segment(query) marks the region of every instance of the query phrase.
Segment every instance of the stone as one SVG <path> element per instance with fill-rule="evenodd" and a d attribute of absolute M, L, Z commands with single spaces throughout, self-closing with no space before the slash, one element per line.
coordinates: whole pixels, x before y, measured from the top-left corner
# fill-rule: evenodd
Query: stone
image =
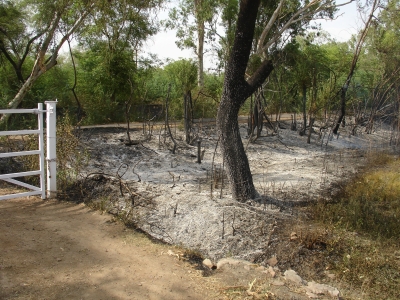
<path fill-rule="evenodd" d="M 278 261 L 276 257 L 275 256 L 271 257 L 271 258 L 267 260 L 268 265 L 272 267 L 275 267 L 273 266 L 277 265 Z"/>
<path fill-rule="evenodd" d="M 270 267 L 262 272 L 272 277 L 273 278 L 275 277 L 276 273 L 274 269 L 270 266 L 268 266 Z"/>
<path fill-rule="evenodd" d="M 297 233 L 296 232 L 292 232 L 290 236 L 290 239 L 291 241 L 299 239 L 298 238 Z"/>
<path fill-rule="evenodd" d="M 212 269 L 214 266 L 214 265 L 211 261 L 210 259 L 204 259 L 202 263 L 203 265 L 204 266 L 210 268 L 208 269 Z"/>
<path fill-rule="evenodd" d="M 290 281 L 299 285 L 305 285 L 306 282 L 293 270 L 287 270 L 284 272 L 284 276 L 286 280 Z"/>
<path fill-rule="evenodd" d="M 274 278 L 276 274 L 275 270 L 270 266 L 269 265 L 268 271 L 272 278 L 273 277 Z"/>
<path fill-rule="evenodd" d="M 311 299 L 318 299 L 319 297 L 319 296 L 310 292 L 306 292 L 306 295 Z"/>
<path fill-rule="evenodd" d="M 326 271 L 325 270 L 325 274 L 328 278 L 333 279 L 337 278 L 336 277 L 336 275 L 332 273 L 330 273 Z"/>
<path fill-rule="evenodd" d="M 267 269 L 263 266 L 258 266 L 257 265 L 256 270 L 259 271 L 263 272 L 263 271 Z"/>
<path fill-rule="evenodd" d="M 277 286 L 283 286 L 284 284 L 285 283 L 279 280 L 275 280 L 271 282 L 272 285 Z"/>
<path fill-rule="evenodd" d="M 335 288 L 325 284 L 320 284 L 313 281 L 309 282 L 306 288 L 307 291 L 313 294 L 320 295 L 328 295 L 335 298 L 339 298 L 340 293 L 338 289 Z"/>
<path fill-rule="evenodd" d="M 227 264 L 236 265 L 237 265 L 241 263 L 245 261 L 243 261 L 231 258 L 223 258 L 217 262 L 217 269 L 219 269 L 223 267 L 223 266 Z M 249 263 L 247 262 L 246 262 L 244 263 Z"/>

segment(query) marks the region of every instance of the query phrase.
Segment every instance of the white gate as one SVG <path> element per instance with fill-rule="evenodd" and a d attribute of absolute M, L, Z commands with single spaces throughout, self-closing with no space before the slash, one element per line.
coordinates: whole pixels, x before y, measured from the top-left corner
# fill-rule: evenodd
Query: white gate
<path fill-rule="evenodd" d="M 0 174 L 0 179 L 10 183 L 24 187 L 33 191 L 0 196 L 0 200 L 3 200 L 33 195 L 41 195 L 42 200 L 46 198 L 45 187 L 44 149 L 43 118 L 43 113 L 46 112 L 47 122 L 46 134 L 47 138 L 47 194 L 49 198 L 55 196 L 57 191 L 56 186 L 56 105 L 57 101 L 46 101 L 46 110 L 43 110 L 43 104 L 39 103 L 37 109 L 16 109 L 0 110 L 0 114 L 29 113 L 38 114 L 38 129 L 34 130 L 0 131 L 0 136 L 20 135 L 29 134 L 38 134 L 39 145 L 38 150 L 14 152 L 0 153 L 0 158 L 12 157 L 30 155 L 39 155 L 39 170 L 25 172 L 5 174 Z M 13 179 L 19 177 L 32 176 L 34 175 L 39 175 L 40 179 L 40 186 L 38 187 Z"/>

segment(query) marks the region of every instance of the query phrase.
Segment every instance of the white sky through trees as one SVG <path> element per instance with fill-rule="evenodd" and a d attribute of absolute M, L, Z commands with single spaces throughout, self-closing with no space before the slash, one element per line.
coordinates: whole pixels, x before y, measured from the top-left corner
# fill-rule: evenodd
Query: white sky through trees
<path fill-rule="evenodd" d="M 356 8 L 356 1 L 350 4 L 340 8 L 340 10 L 337 14 L 337 18 L 334 20 L 319 20 L 316 22 L 321 23 L 323 30 L 329 32 L 332 38 L 338 41 L 345 41 L 349 40 L 351 36 L 357 32 L 357 30 L 363 26 L 362 22 Z M 142 51 L 145 53 L 151 53 L 156 54 L 165 64 L 168 58 L 174 60 L 182 58 L 191 58 L 195 59 L 195 55 L 192 50 L 187 49 L 183 50 L 179 49 L 175 44 L 176 38 L 174 30 L 170 30 L 166 31 L 161 31 L 156 35 L 147 41 Z M 205 70 L 211 69 L 213 65 L 211 53 L 205 53 Z M 162 11 L 159 15 L 160 20 L 168 18 L 168 11 Z M 342 0 L 336 2 L 339 4 L 345 1 Z"/>

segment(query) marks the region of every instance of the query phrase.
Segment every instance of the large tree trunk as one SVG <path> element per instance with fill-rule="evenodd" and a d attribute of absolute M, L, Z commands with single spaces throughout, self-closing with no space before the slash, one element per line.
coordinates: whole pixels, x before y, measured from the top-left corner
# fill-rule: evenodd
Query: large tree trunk
<path fill-rule="evenodd" d="M 224 88 L 217 116 L 217 124 L 220 137 L 221 145 L 224 161 L 227 167 L 227 173 L 233 198 L 240 201 L 244 201 L 251 198 L 255 198 L 257 194 L 253 182 L 248 160 L 244 149 L 239 130 L 238 119 L 238 113 L 240 108 L 246 100 L 265 80 L 269 75 L 273 69 L 271 61 L 264 61 L 254 75 L 246 81 L 245 78 L 245 73 L 251 49 L 256 19 L 260 0 L 241 0 L 234 43 L 231 54 L 225 73 Z"/>

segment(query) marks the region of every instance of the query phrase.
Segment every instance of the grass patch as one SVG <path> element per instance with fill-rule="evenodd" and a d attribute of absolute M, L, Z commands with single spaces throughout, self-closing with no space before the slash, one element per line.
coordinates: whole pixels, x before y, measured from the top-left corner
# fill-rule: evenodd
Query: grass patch
<path fill-rule="evenodd" d="M 368 167 L 359 175 L 350 182 L 346 184 L 342 190 L 329 201 L 321 201 L 316 207 L 315 216 L 324 222 L 350 230 L 366 234 L 375 239 L 392 239 L 398 242 L 400 241 L 400 159 L 393 159 L 378 167 L 375 165 Z"/>
<path fill-rule="evenodd" d="M 313 214 L 317 221 L 321 222 L 325 227 L 330 229 L 334 236 L 328 243 L 326 258 L 330 269 L 336 273 L 338 279 L 349 291 L 353 289 L 358 291 L 358 295 L 354 294 L 350 299 L 400 299 L 400 162 L 398 158 L 375 154 L 369 155 L 367 165 L 357 177 L 343 185 L 341 191 L 330 200 L 320 201 L 314 208 Z"/>

